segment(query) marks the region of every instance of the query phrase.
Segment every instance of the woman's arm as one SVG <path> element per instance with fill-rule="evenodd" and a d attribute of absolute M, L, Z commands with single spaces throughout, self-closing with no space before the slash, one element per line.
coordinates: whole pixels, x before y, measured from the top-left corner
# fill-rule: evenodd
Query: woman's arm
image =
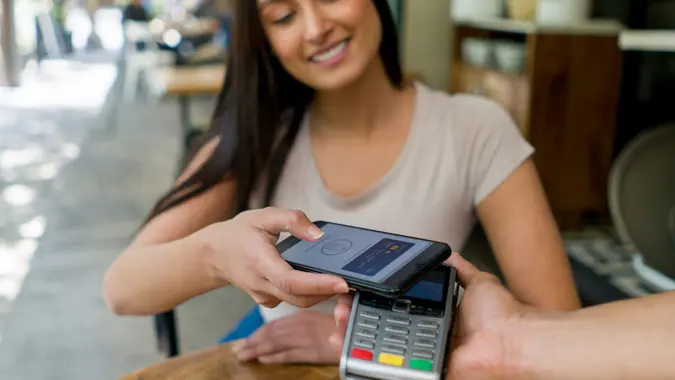
<path fill-rule="evenodd" d="M 579 380 L 639 380 L 643 379 L 656 380 L 675 379 L 675 365 L 673 361 L 673 344 L 675 337 L 675 292 L 593 307 L 556 316 L 531 318 L 523 321 L 505 337 L 513 356 L 506 361 L 516 364 L 522 375 L 519 379 Z"/>
<path fill-rule="evenodd" d="M 347 283 L 339 277 L 295 271 L 282 257 L 275 246 L 281 232 L 287 232 L 302 240 L 313 241 L 319 240 L 324 233 L 301 212 L 271 208 L 244 212 L 227 221 L 221 222 L 231 213 L 235 190 L 235 181 L 226 181 L 204 193 L 154 218 L 143 230 L 127 250 L 113 263 L 105 278 L 105 298 L 110 308 L 118 314 L 148 315 L 166 311 L 194 297 L 231 283 L 251 296 L 256 303 L 273 308 L 283 301 L 299 307 L 310 307 L 337 294 L 349 292 Z M 216 147 L 213 142 L 204 149 Z M 201 162 L 198 155 L 196 163 Z"/>
<path fill-rule="evenodd" d="M 535 167 L 531 160 L 527 160 L 516 170 L 493 192 L 478 204 L 477 212 L 510 289 L 519 300 L 528 304 L 548 309 L 577 309 L 580 305 L 570 267 L 558 229 L 551 212 Z"/>
<path fill-rule="evenodd" d="M 118 258 L 109 269 L 104 279 L 104 293 L 107 304 L 112 311 L 118 314 L 149 315 L 168 310 L 185 301 L 203 293 L 225 285 L 223 281 L 214 278 L 209 266 L 205 242 L 198 238 L 194 233 L 211 224 L 224 220 L 232 211 L 236 185 L 234 180 L 218 184 L 205 193 L 159 215 L 150 221 L 140 232 L 132 243 Z M 183 181 L 193 173 L 210 157 L 218 141 L 214 139 L 205 145 L 177 182 Z"/>

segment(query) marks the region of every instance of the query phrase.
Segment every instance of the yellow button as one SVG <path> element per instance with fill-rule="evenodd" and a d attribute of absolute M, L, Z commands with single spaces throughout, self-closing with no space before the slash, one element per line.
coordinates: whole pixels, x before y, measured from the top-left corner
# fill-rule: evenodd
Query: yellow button
<path fill-rule="evenodd" d="M 402 366 L 404 362 L 404 358 L 400 356 L 390 354 L 382 353 L 379 356 L 379 361 L 380 363 L 389 365 L 394 366 Z"/>

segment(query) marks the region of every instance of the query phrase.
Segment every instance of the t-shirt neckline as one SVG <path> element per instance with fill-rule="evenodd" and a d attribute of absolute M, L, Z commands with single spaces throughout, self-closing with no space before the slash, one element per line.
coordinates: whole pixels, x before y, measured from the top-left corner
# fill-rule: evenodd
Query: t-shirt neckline
<path fill-rule="evenodd" d="M 398 176 L 402 169 L 410 160 L 411 152 L 416 144 L 417 138 L 420 132 L 423 117 L 425 113 L 426 102 L 423 96 L 426 90 L 423 85 L 416 82 L 414 84 L 416 91 L 412 122 L 406 141 L 398 157 L 393 165 L 385 175 L 367 189 L 355 196 L 345 197 L 335 194 L 327 188 L 320 174 L 312 151 L 309 130 L 309 112 L 305 115 L 301 129 L 301 148 L 306 160 L 310 163 L 310 174 L 311 186 L 319 191 L 321 198 L 332 207 L 342 209 L 354 208 L 374 198 L 391 182 Z"/>

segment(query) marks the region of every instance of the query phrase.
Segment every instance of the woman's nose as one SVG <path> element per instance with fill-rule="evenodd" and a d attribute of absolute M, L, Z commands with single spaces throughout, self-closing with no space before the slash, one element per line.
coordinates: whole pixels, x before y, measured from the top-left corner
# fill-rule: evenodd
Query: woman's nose
<path fill-rule="evenodd" d="M 331 29 L 331 22 L 324 13 L 318 6 L 314 6 L 305 13 L 305 41 L 319 44 L 325 41 Z"/>

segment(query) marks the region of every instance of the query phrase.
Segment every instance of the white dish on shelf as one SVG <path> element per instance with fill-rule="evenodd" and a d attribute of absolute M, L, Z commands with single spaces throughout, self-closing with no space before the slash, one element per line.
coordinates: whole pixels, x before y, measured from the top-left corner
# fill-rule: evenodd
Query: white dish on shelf
<path fill-rule="evenodd" d="M 494 43 L 494 52 L 497 65 L 500 70 L 512 74 L 520 74 L 524 71 L 526 59 L 526 46 L 524 43 L 520 43 L 508 41 L 498 41 Z"/>
<path fill-rule="evenodd" d="M 472 66 L 483 68 L 487 68 L 491 65 L 493 53 L 492 44 L 490 40 L 478 38 L 465 38 L 462 43 L 462 57 L 464 62 Z"/>
<path fill-rule="evenodd" d="M 502 17 L 504 6 L 503 0 L 453 0 L 451 10 L 451 18 L 456 20 L 460 19 L 478 17 Z"/>
<path fill-rule="evenodd" d="M 537 24 L 552 25 L 579 24 L 587 22 L 590 16 L 591 8 L 591 0 L 539 0 L 536 13 Z"/>

